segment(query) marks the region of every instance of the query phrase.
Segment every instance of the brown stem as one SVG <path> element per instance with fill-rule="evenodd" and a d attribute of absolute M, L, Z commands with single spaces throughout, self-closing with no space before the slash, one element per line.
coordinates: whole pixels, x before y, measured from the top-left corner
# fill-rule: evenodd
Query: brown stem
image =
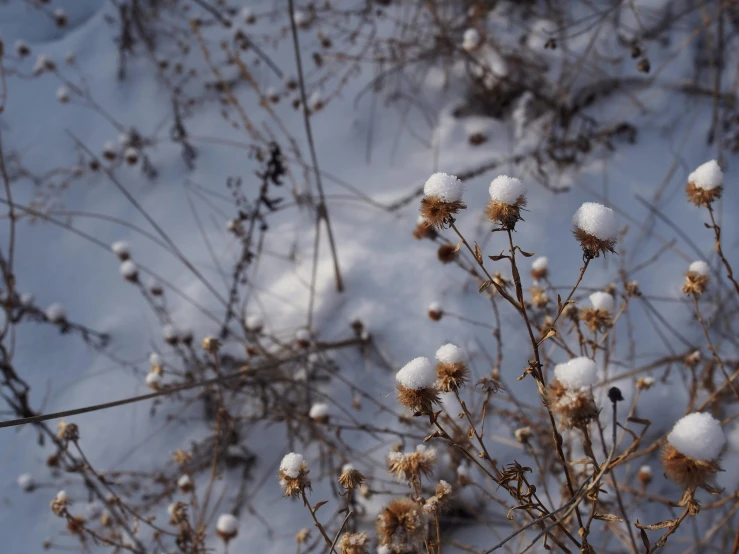
<path fill-rule="evenodd" d="M 728 278 L 734 286 L 735 290 L 739 293 L 739 284 L 734 277 L 732 268 L 725 256 L 722 249 L 721 242 L 721 228 L 716 223 L 712 206 L 709 203 L 707 207 L 711 221 L 711 227 L 713 228 L 715 236 L 715 247 L 718 255 L 726 269 Z"/>
<path fill-rule="evenodd" d="M 709 349 L 724 375 L 727 380 L 727 382 L 736 396 L 739 400 L 739 391 L 733 383 L 732 378 L 729 374 L 723 362 L 715 348 L 712 342 L 706 325 L 701 315 L 696 293 L 692 295 L 695 312 L 707 342 Z"/>

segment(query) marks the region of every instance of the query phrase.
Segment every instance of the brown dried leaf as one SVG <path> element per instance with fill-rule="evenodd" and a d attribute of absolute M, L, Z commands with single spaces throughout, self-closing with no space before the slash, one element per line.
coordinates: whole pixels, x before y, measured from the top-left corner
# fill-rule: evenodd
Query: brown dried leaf
<path fill-rule="evenodd" d="M 481 285 L 479 289 L 480 294 L 481 293 L 483 292 L 492 285 L 492 280 L 485 280 Z"/>
<path fill-rule="evenodd" d="M 647 551 L 648 552 L 649 552 L 651 547 L 650 542 L 646 533 L 644 529 L 640 529 L 640 535 L 643 543 Z M 638 520 L 637 523 L 638 525 Z"/>
<path fill-rule="evenodd" d="M 668 528 L 675 526 L 675 520 L 666 520 L 647 525 L 641 524 L 638 520 L 635 524 L 636 527 L 642 530 L 656 530 Z"/>
<path fill-rule="evenodd" d="M 460 250 L 463 244 L 463 241 L 460 240 L 457 244 L 453 252 L 456 253 Z"/>
<path fill-rule="evenodd" d="M 312 509 L 313 513 L 315 513 L 324 505 L 328 503 L 328 501 L 320 501 L 314 505 Z"/>
<path fill-rule="evenodd" d="M 474 249 L 474 254 L 475 258 L 478 263 L 478 264 L 482 264 L 483 260 L 483 255 L 479 246 L 475 240 Z"/>
<path fill-rule="evenodd" d="M 613 514 L 604 514 L 596 513 L 593 517 L 598 520 L 607 521 L 614 521 L 621 522 L 624 520 L 623 519 Z"/>

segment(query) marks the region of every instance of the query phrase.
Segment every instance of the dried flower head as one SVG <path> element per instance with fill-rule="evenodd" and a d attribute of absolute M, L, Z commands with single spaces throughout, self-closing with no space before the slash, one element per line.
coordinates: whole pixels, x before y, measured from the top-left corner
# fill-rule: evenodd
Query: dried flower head
<path fill-rule="evenodd" d="M 542 256 L 535 259 L 532 264 L 531 269 L 531 277 L 536 280 L 544 279 L 548 277 L 548 257 Z"/>
<path fill-rule="evenodd" d="M 169 523 L 172 525 L 177 525 L 184 521 L 187 517 L 187 504 L 178 501 L 173 503 L 168 506 L 168 513 L 170 517 Z"/>
<path fill-rule="evenodd" d="M 79 440 L 79 429 L 77 425 L 73 423 L 67 423 L 62 419 L 57 425 L 57 437 L 66 442 L 74 442 Z"/>
<path fill-rule="evenodd" d="M 576 212 L 573 217 L 574 228 L 573 232 L 576 238 L 580 243 L 585 257 L 591 259 L 598 257 L 602 252 L 603 256 L 608 252 L 614 253 L 618 235 L 618 227 L 613 210 L 597 203 L 585 202 Z"/>
<path fill-rule="evenodd" d="M 220 349 L 221 345 L 221 341 L 215 337 L 209 336 L 202 339 L 201 345 L 204 350 L 209 353 L 213 354 L 217 353 Z"/>
<path fill-rule="evenodd" d="M 397 397 L 400 404 L 407 408 L 420 413 L 431 413 L 433 405 L 439 402 L 438 392 L 435 388 L 436 374 L 433 364 L 428 358 L 419 357 L 410 361 L 396 374 L 397 388 Z"/>
<path fill-rule="evenodd" d="M 305 489 L 311 489 L 311 483 L 307 476 L 309 472 L 307 464 L 302 455 L 295 453 L 289 453 L 282 458 L 279 471 L 280 485 L 283 491 L 285 497 L 294 497 L 304 492 Z"/>
<path fill-rule="evenodd" d="M 59 517 L 63 517 L 67 510 L 68 500 L 67 494 L 64 490 L 60 490 L 50 504 L 52 512 Z"/>
<path fill-rule="evenodd" d="M 635 385 L 638 390 L 648 390 L 654 385 L 655 381 L 654 377 L 648 376 L 644 376 L 646 377 L 641 377 L 637 378 Z"/>
<path fill-rule="evenodd" d="M 718 462 L 722 451 L 726 443 L 726 437 L 719 421 L 710 414 L 702 412 L 695 412 L 685 416 L 677 422 L 667 437 L 667 443 L 662 452 L 661 459 L 666 476 L 687 489 L 694 489 L 698 487 L 710 488 L 710 483 L 713 477 L 720 469 Z"/>
<path fill-rule="evenodd" d="M 466 207 L 462 200 L 464 189 L 463 183 L 455 176 L 444 173 L 434 173 L 426 182 L 424 186 L 424 197 L 421 201 L 421 214 L 430 227 L 439 229 L 443 228 L 453 221 L 453 216 Z"/>
<path fill-rule="evenodd" d="M 698 206 L 708 206 L 714 201 L 720 197 L 722 193 L 724 180 L 723 173 L 716 160 L 712 160 L 701 165 L 689 175 L 686 187 L 686 193 L 690 201 Z"/>
<path fill-rule="evenodd" d="M 295 537 L 296 541 L 297 544 L 301 545 L 307 542 L 308 539 L 310 535 L 311 530 L 307 528 L 303 528 L 297 532 Z"/>
<path fill-rule="evenodd" d="M 368 547 L 370 543 L 370 538 L 366 532 L 354 533 L 350 533 L 346 532 L 341 538 L 337 544 L 339 554 L 368 554 Z"/>
<path fill-rule="evenodd" d="M 414 554 L 422 551 L 427 535 L 428 520 L 422 509 L 414 502 L 405 498 L 400 498 L 392 501 L 382 510 L 377 519 L 377 533 L 380 544 L 389 548 L 396 554 Z"/>
<path fill-rule="evenodd" d="M 225 542 L 227 543 L 232 539 L 236 537 L 238 533 L 238 520 L 232 514 L 226 513 L 220 515 L 217 521 L 216 528 L 217 535 Z"/>
<path fill-rule="evenodd" d="M 693 294 L 700 295 L 704 293 L 708 284 L 708 276 L 710 272 L 710 268 L 706 262 L 700 260 L 691 263 L 686 274 L 682 290 L 686 294 Z"/>
<path fill-rule="evenodd" d="M 186 494 L 192 492 L 194 489 L 194 485 L 191 478 L 188 474 L 184 474 L 178 478 L 177 485 L 181 493 Z"/>
<path fill-rule="evenodd" d="M 161 371 L 157 372 L 152 370 L 152 371 L 148 372 L 145 379 L 147 386 L 154 390 L 160 390 L 162 377 Z"/>
<path fill-rule="evenodd" d="M 416 226 L 413 232 L 413 236 L 416 240 L 420 240 L 424 238 L 432 239 L 436 237 L 436 232 L 432 226 L 422 217 L 424 216 L 419 216 Z"/>
<path fill-rule="evenodd" d="M 436 460 L 436 451 L 432 448 L 428 448 L 424 445 L 419 445 L 414 452 L 391 452 L 388 456 L 388 469 L 390 473 L 396 477 L 399 481 L 404 482 L 412 486 L 419 486 L 422 477 L 429 477 L 433 470 L 433 466 Z"/>
<path fill-rule="evenodd" d="M 469 372 L 466 361 L 466 355 L 462 349 L 453 344 L 449 343 L 439 348 L 436 352 L 437 365 L 436 366 L 437 386 L 440 391 L 445 392 L 456 392 L 467 382 Z"/>
<path fill-rule="evenodd" d="M 328 404 L 321 402 L 317 402 L 312 405 L 309 411 L 309 416 L 314 422 L 325 424 L 329 422 L 330 417 Z"/>
<path fill-rule="evenodd" d="M 296 333 L 295 337 L 298 347 L 303 348 L 308 348 L 311 344 L 311 334 L 309 330 L 305 329 L 299 329 Z"/>
<path fill-rule="evenodd" d="M 486 214 L 491 221 L 498 224 L 505 229 L 513 229 L 518 220 L 522 220 L 520 213 L 521 209 L 526 206 L 527 201 L 526 198 L 527 188 L 525 184 L 518 179 L 504 175 L 495 178 L 491 183 L 489 189 L 490 200 L 486 208 Z"/>
<path fill-rule="evenodd" d="M 45 315 L 48 321 L 55 324 L 62 324 L 66 323 L 67 319 L 67 315 L 66 310 L 60 303 L 54 303 L 49 305 L 45 311 Z"/>
<path fill-rule="evenodd" d="M 433 321 L 439 321 L 443 316 L 443 311 L 440 303 L 436 302 L 432 302 L 428 308 L 428 317 Z"/>
<path fill-rule="evenodd" d="M 597 381 L 597 373 L 595 363 L 587 357 L 579 357 L 562 364 L 555 365 L 555 378 L 550 384 L 547 390 L 547 402 L 553 412 L 559 415 L 564 428 L 581 428 L 597 417 L 598 411 L 591 388 Z"/>
<path fill-rule="evenodd" d="M 530 439 L 533 435 L 533 431 L 532 431 L 531 427 L 526 426 L 516 429 L 514 432 L 515 439 L 522 444 L 528 444 Z"/>
<path fill-rule="evenodd" d="M 549 298 L 544 288 L 537 286 L 533 286 L 531 289 L 531 301 L 534 307 L 538 309 L 542 309 L 546 307 L 549 302 Z"/>
<path fill-rule="evenodd" d="M 365 479 L 364 475 L 350 464 L 346 464 L 342 467 L 342 471 L 338 479 L 341 486 L 346 489 L 351 490 L 358 488 L 363 483 Z"/>
<path fill-rule="evenodd" d="M 590 299 L 592 306 L 584 308 L 579 311 L 579 317 L 587 326 L 591 332 L 597 332 L 604 331 L 612 325 L 612 316 L 615 306 L 615 301 L 612 295 L 606 292 L 599 291 L 590 295 Z"/>
<path fill-rule="evenodd" d="M 174 325 L 170 324 L 165 324 L 162 328 L 162 337 L 167 344 L 172 345 L 176 345 L 180 340 L 180 334 L 178 330 Z"/>
<path fill-rule="evenodd" d="M 647 465 L 642 465 L 639 469 L 637 473 L 637 478 L 642 487 L 645 487 L 649 485 L 653 479 L 653 472 L 651 467 Z"/>
<path fill-rule="evenodd" d="M 128 281 L 134 283 L 138 282 L 138 278 L 139 272 L 138 268 L 132 260 L 128 259 L 121 263 L 120 268 L 120 273 L 123 278 Z"/>
<path fill-rule="evenodd" d="M 82 535 L 86 521 L 83 517 L 79 516 L 72 516 L 67 518 L 67 522 L 66 529 L 67 527 L 67 532 L 73 535 Z"/>
<path fill-rule="evenodd" d="M 188 451 L 185 451 L 181 449 L 177 449 L 172 455 L 173 461 L 176 465 L 181 466 L 188 464 L 192 459 L 192 453 Z"/>
<path fill-rule="evenodd" d="M 457 256 L 457 251 L 456 246 L 450 243 L 443 243 L 439 248 L 437 252 L 437 256 L 440 262 L 446 264 L 454 261 Z"/>

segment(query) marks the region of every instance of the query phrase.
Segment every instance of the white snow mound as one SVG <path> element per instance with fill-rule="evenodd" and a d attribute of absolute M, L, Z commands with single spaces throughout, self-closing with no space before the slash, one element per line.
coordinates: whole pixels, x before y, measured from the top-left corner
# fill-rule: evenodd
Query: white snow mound
<path fill-rule="evenodd" d="M 461 200 L 464 192 L 464 184 L 455 176 L 440 172 L 432 174 L 424 185 L 424 195 L 428 197 L 435 197 L 439 199 L 443 202 L 449 203 Z"/>
<path fill-rule="evenodd" d="M 514 205 L 520 196 L 526 197 L 527 191 L 527 186 L 517 178 L 502 175 L 495 178 L 491 183 L 489 187 L 489 194 L 492 201 L 510 205 Z"/>
<path fill-rule="evenodd" d="M 694 184 L 695 186 L 704 190 L 712 190 L 723 185 L 723 173 L 716 160 L 712 160 L 701 165 L 692 172 L 688 178 L 688 182 Z"/>
<path fill-rule="evenodd" d="M 710 414 L 703 412 L 695 412 L 685 416 L 678 420 L 667 437 L 667 442 L 684 455 L 695 460 L 704 461 L 717 460 L 726 442 L 726 437 L 719 421 Z"/>
<path fill-rule="evenodd" d="M 454 364 L 463 362 L 467 359 L 464 352 L 461 348 L 451 343 L 449 343 L 442 346 L 437 350 L 435 355 L 437 360 L 438 361 L 445 364 Z"/>
<path fill-rule="evenodd" d="M 690 264 L 688 271 L 696 274 L 702 276 L 707 276 L 710 271 L 709 265 L 705 261 L 699 260 L 700 261 L 695 261 Z"/>
<path fill-rule="evenodd" d="M 573 217 L 573 222 L 575 226 L 590 235 L 604 241 L 616 239 L 618 234 L 618 227 L 613 210 L 600 204 L 592 202 L 584 202 L 576 212 Z"/>
<path fill-rule="evenodd" d="M 593 361 L 585 357 L 576 357 L 564 363 L 555 365 L 555 376 L 567 389 L 576 390 L 590 387 L 596 384 L 598 380 L 596 365 Z"/>
<path fill-rule="evenodd" d="M 280 470 L 287 476 L 291 478 L 296 478 L 299 476 L 304 460 L 303 455 L 292 452 L 283 457 L 280 466 Z"/>
<path fill-rule="evenodd" d="M 611 294 L 605 292 L 599 291 L 594 293 L 589 296 L 590 301 L 593 307 L 598 310 L 605 310 L 610 313 L 613 313 L 615 308 L 615 300 Z"/>
<path fill-rule="evenodd" d="M 398 383 L 407 389 L 418 390 L 422 389 L 433 388 L 436 380 L 436 374 L 435 369 L 431 361 L 425 357 L 417 357 L 406 364 L 396 375 L 396 379 Z"/>

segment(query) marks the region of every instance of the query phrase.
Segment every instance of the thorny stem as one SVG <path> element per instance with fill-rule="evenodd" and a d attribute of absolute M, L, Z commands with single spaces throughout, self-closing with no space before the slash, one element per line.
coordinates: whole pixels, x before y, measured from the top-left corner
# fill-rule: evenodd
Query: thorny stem
<path fill-rule="evenodd" d="M 722 360 L 711 341 L 710 334 L 701 314 L 696 293 L 692 294 L 694 308 L 698 321 L 702 329 L 707 342 L 708 347 L 721 370 L 727 380 L 727 382 L 738 399 L 739 399 L 739 391 L 733 383 L 732 378 L 729 374 Z"/>
<path fill-rule="evenodd" d="M 450 222 L 450 226 L 460 238 L 470 253 L 476 261 L 496 290 L 509 302 L 514 306 L 514 308 L 520 312 L 522 308 L 515 299 L 512 298 L 499 284 L 495 282 L 493 278 L 484 266 L 483 262 L 477 259 L 474 251 L 467 241 L 455 225 L 454 222 Z"/>
<path fill-rule="evenodd" d="M 738 294 L 739 292 L 739 284 L 734 277 L 732 268 L 725 256 L 722 249 L 721 242 L 721 227 L 716 223 L 712 206 L 709 203 L 707 207 L 711 221 L 711 227 L 714 231 L 715 237 L 715 247 L 718 255 L 726 269 L 728 278 L 732 283 Z"/>
<path fill-rule="evenodd" d="M 510 264 L 518 298 L 521 306 L 520 310 L 526 324 L 534 353 L 536 366 L 533 373 L 543 400 L 545 396 L 545 386 L 540 358 L 539 347 L 540 342 L 535 339 L 523 300 L 522 287 L 515 256 L 515 248 L 513 244 L 511 231 L 508 229 L 508 234 L 510 249 Z M 557 429 L 554 417 L 548 404 L 544 402 L 548 415 L 557 454 L 561 463 L 570 495 L 574 497 L 575 491 L 572 479 L 562 446 L 562 437 Z M 577 282 L 570 293 L 567 300 L 569 300 L 581 281 L 588 264 L 586 259 Z M 576 504 L 575 511 L 579 526 L 583 526 L 582 518 Z M 566 302 L 559 311 L 558 317 L 562 312 Z M 584 536 L 583 543 L 587 542 Z M 556 323 L 556 318 L 551 327 Z"/>
<path fill-rule="evenodd" d="M 303 500 L 304 504 L 309 510 L 315 525 L 319 530 L 329 548 L 329 554 L 334 551 L 333 541 L 328 535 L 324 527 L 318 520 L 315 514 L 315 510 L 310 504 L 305 493 L 305 489 L 301 489 L 301 496 Z"/>

